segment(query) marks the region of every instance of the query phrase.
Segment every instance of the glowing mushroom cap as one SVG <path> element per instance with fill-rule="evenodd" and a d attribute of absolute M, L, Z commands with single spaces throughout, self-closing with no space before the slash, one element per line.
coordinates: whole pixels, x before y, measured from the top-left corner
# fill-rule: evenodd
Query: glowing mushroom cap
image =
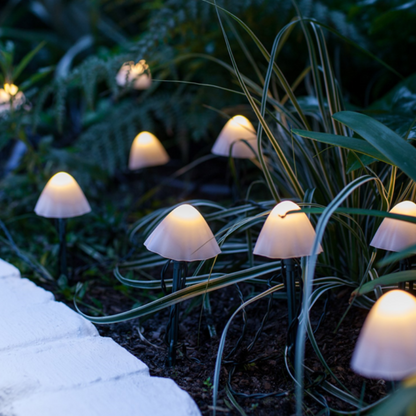
<path fill-rule="evenodd" d="M 83 192 L 74 178 L 66 172 L 59 172 L 50 179 L 43 190 L 38 200 L 34 210 L 37 215 L 49 218 L 67 218 L 79 216 L 87 213 L 91 211 L 90 206 Z"/>
<path fill-rule="evenodd" d="M 130 152 L 129 163 L 129 169 L 133 170 L 151 166 L 156 166 L 165 164 L 169 161 L 169 157 L 161 142 L 157 138 L 157 137 L 150 133 L 145 131 L 138 134 L 133 141 Z"/>
<path fill-rule="evenodd" d="M 286 215 L 288 211 L 301 210 L 298 205 L 290 201 L 283 201 L 276 205 L 269 215 L 258 237 L 253 253 L 259 255 L 271 258 L 282 259 L 304 257 L 312 254 L 312 248 L 315 237 L 315 232 L 309 219 L 305 213 L 297 213 Z M 320 245 L 316 254 L 322 253 L 322 248 Z"/>
<path fill-rule="evenodd" d="M 134 89 L 142 90 L 150 88 L 152 81 L 151 75 L 149 70 L 149 66 L 147 65 L 145 60 L 140 60 L 137 64 L 133 65 L 129 63 L 123 64 L 116 76 L 116 81 L 118 85 L 123 86 L 131 83 Z"/>
<path fill-rule="evenodd" d="M 12 84 L 5 83 L 3 88 L 0 89 L 0 114 L 7 112 L 11 110 L 11 108 L 16 109 L 23 105 L 26 99 L 22 91 L 20 91 L 16 85 Z"/>
<path fill-rule="evenodd" d="M 183 204 L 171 211 L 154 230 L 144 243 L 148 250 L 157 253 L 163 257 L 178 261 L 185 261 L 189 262 L 199 260 L 205 260 L 214 257 L 220 253 L 221 251 L 210 228 L 199 211 L 189 204 Z"/>
<path fill-rule="evenodd" d="M 383 295 L 375 304 L 367 317 L 358 339 L 351 361 L 351 368 L 356 372 L 368 378 L 391 380 L 400 380 L 416 372 L 416 299 L 407 292 L 399 290 L 392 290 Z"/>
<path fill-rule="evenodd" d="M 257 139 L 255 129 L 249 120 L 243 116 L 239 115 L 232 118 L 225 124 L 212 148 L 212 153 L 221 156 L 229 157 L 230 153 L 230 149 L 232 146 L 232 157 L 237 158 L 242 158 L 251 159 L 255 157 L 254 153 L 250 148 L 243 140 L 247 141 L 257 154 Z"/>
<path fill-rule="evenodd" d="M 18 87 L 17 86 L 13 84 L 5 83 L 4 86 L 4 91 L 11 96 L 12 96 L 16 95 L 18 91 Z"/>
<path fill-rule="evenodd" d="M 404 221 L 389 218 L 385 218 L 378 229 L 371 242 L 370 245 L 374 247 L 390 251 L 397 252 L 405 249 L 412 245 L 416 245 L 416 224 Z M 416 204 L 411 201 L 403 201 L 392 208 L 389 212 L 391 213 L 412 216 L 416 216 Z"/>

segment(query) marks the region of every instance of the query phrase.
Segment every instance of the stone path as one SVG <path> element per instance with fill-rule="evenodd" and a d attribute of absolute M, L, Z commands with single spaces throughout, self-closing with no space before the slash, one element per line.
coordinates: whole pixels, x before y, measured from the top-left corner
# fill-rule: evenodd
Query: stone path
<path fill-rule="evenodd" d="M 54 301 L 53 295 L 20 276 L 18 269 L 0 259 L 0 416 L 201 416 L 193 400 L 170 379 L 150 377 L 147 366 L 109 338 L 100 337 L 95 327 L 64 304 Z"/>

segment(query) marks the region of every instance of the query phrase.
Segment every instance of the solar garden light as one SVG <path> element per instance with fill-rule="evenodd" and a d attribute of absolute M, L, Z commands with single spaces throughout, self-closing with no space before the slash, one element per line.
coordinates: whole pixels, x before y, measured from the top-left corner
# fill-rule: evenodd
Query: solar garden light
<path fill-rule="evenodd" d="M 305 213 L 295 213 L 286 215 L 289 211 L 300 210 L 298 205 L 290 201 L 283 201 L 276 205 L 267 218 L 258 237 L 253 253 L 254 254 L 270 258 L 282 260 L 282 274 L 287 295 L 288 309 L 288 334 L 289 346 L 294 346 L 297 321 L 296 282 L 299 278 L 299 269 L 295 259 L 311 255 L 315 236 L 315 232 L 309 219 Z M 316 254 L 322 253 L 322 248 L 320 245 Z"/>
<path fill-rule="evenodd" d="M 90 206 L 82 190 L 74 178 L 66 172 L 59 172 L 50 179 L 44 188 L 38 200 L 34 210 L 37 215 L 48 218 L 54 218 L 58 220 L 59 248 L 59 269 L 60 275 L 67 275 L 66 246 L 66 218 L 81 216 L 91 211 Z"/>
<path fill-rule="evenodd" d="M 149 236 L 144 243 L 147 249 L 160 255 L 165 258 L 169 259 L 168 265 L 173 260 L 173 278 L 172 293 L 173 293 L 185 287 L 187 266 L 187 262 L 206 260 L 217 256 L 221 251 L 210 228 L 199 211 L 189 204 L 184 204 L 179 206 L 169 213 L 159 224 Z M 179 321 L 179 309 L 178 305 L 172 305 L 170 315 L 170 322 L 167 329 L 168 351 L 168 358 L 167 363 L 169 367 L 176 365 L 176 355 Z M 162 273 L 162 288 L 163 286 L 163 271 Z"/>
<path fill-rule="evenodd" d="M 19 88 L 15 85 L 11 83 L 5 83 L 1 89 L 0 87 L 0 114 L 10 111 L 10 110 L 19 108 L 20 106 L 24 104 L 26 99 L 22 91 L 19 91 Z"/>
<path fill-rule="evenodd" d="M 411 246 L 416 244 L 416 224 L 390 218 L 385 218 L 378 229 L 371 242 L 370 245 L 376 248 L 396 252 L 401 251 Z M 416 217 L 416 204 L 411 201 L 403 201 L 393 207 L 389 212 L 395 214 L 407 215 Z M 400 261 L 400 270 L 402 271 L 410 269 L 409 259 L 404 259 Z M 405 282 L 399 283 L 399 288 L 404 290 L 406 286 Z M 409 282 L 409 288 L 410 292 L 413 292 L 413 282 Z"/>
<path fill-rule="evenodd" d="M 136 64 L 129 62 L 123 64 L 116 76 L 116 81 L 119 86 L 123 86 L 131 84 L 134 89 L 140 90 L 144 90 L 150 88 L 152 81 L 151 74 L 148 66 L 145 60 L 141 60 Z"/>
<path fill-rule="evenodd" d="M 132 170 L 140 169 L 146 167 L 163 165 L 169 162 L 170 159 L 166 151 L 161 143 L 156 136 L 146 131 L 143 131 L 136 136 L 131 146 L 129 161 L 129 169 Z"/>
<path fill-rule="evenodd" d="M 213 146 L 211 152 L 216 155 L 228 157 L 230 156 L 230 151 L 233 158 L 246 159 L 251 159 L 255 156 L 252 152 L 257 150 L 257 139 L 255 130 L 251 122 L 245 117 L 241 115 L 237 115 L 232 118 L 225 124 Z M 252 146 L 253 150 L 248 146 L 244 141 L 248 142 Z"/>
<path fill-rule="evenodd" d="M 211 150 L 212 153 L 219 156 L 229 157 L 230 156 L 236 160 L 234 161 L 236 172 L 232 171 L 235 176 L 235 191 L 237 195 L 240 194 L 238 179 L 239 177 L 239 164 L 238 159 L 253 159 L 257 153 L 257 139 L 255 130 L 251 122 L 245 117 L 240 114 L 229 119 L 222 129 Z"/>
<path fill-rule="evenodd" d="M 351 362 L 351 368 L 357 373 L 367 378 L 388 380 L 392 381 L 401 380 L 416 373 L 416 298 L 403 290 L 391 290 L 379 298 L 370 311 L 365 321 L 354 350 Z"/>

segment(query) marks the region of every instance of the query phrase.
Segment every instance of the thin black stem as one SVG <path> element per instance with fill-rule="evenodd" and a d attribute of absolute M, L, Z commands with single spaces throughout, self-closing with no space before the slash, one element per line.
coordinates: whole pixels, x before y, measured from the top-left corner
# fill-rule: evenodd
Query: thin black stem
<path fill-rule="evenodd" d="M 172 367 L 176 365 L 176 355 L 178 340 L 179 318 L 179 306 L 180 305 L 176 304 L 171 307 L 170 318 L 170 322 L 168 326 L 168 353 L 167 366 Z M 185 285 L 186 273 L 186 263 L 183 262 L 173 261 L 173 272 L 172 293 L 182 289 Z"/>
<path fill-rule="evenodd" d="M 59 246 L 59 277 L 63 275 L 67 277 L 68 277 L 67 266 L 67 261 L 66 238 L 66 219 L 62 218 L 59 218 L 58 221 Z"/>
<path fill-rule="evenodd" d="M 282 261 L 284 276 L 284 283 L 287 295 L 288 309 L 288 344 L 290 348 L 296 344 L 297 320 L 297 315 L 296 292 L 296 284 L 297 271 L 295 259 L 291 258 L 289 259 L 283 259 Z"/>

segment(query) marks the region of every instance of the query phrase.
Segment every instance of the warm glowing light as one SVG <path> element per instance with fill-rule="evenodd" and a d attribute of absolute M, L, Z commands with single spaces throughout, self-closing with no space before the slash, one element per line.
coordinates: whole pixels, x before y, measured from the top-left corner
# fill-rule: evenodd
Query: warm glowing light
<path fill-rule="evenodd" d="M 169 157 L 161 142 L 152 133 L 146 132 L 142 132 L 137 135 L 132 144 L 129 159 L 129 169 L 134 170 L 146 167 L 163 165 L 169 162 Z"/>
<path fill-rule="evenodd" d="M 49 218 L 67 218 L 79 216 L 87 213 L 91 211 L 89 204 L 84 194 L 76 181 L 72 176 L 65 172 L 59 172 L 50 179 L 43 190 L 39 198 L 35 207 L 35 211 L 37 215 Z"/>
<path fill-rule="evenodd" d="M 12 96 L 16 95 L 18 91 L 18 87 L 17 86 L 13 84 L 5 83 L 4 86 L 4 91 L 8 94 Z"/>
<path fill-rule="evenodd" d="M 17 85 L 5 83 L 3 88 L 0 89 L 0 114 L 9 112 L 12 109 L 17 109 L 25 103 L 26 99 L 22 91 L 19 91 Z"/>
<path fill-rule="evenodd" d="M 169 213 L 150 235 L 144 243 L 148 250 L 157 253 L 166 258 L 178 261 L 185 261 L 189 262 L 199 260 L 205 260 L 214 257 L 220 253 L 221 251 L 210 228 L 203 217 L 196 208 L 188 204 L 184 204 L 179 206 Z"/>
<path fill-rule="evenodd" d="M 171 213 L 172 217 L 174 217 L 178 219 L 188 221 L 195 220 L 199 220 L 201 217 L 201 215 L 197 209 L 196 209 L 191 205 L 187 204 L 183 204 L 178 207 L 173 211 Z"/>
<path fill-rule="evenodd" d="M 287 215 L 288 211 L 301 210 L 298 205 L 290 201 L 283 201 L 274 207 L 266 220 L 260 233 L 253 252 L 254 254 L 277 259 L 297 258 L 311 255 L 315 236 L 315 232 L 309 219 L 305 213 L 295 213 Z M 320 246 L 315 254 L 322 252 L 322 247 Z"/>
<path fill-rule="evenodd" d="M 383 295 L 375 304 L 368 315 L 360 334 L 352 357 L 351 366 L 354 371 L 368 378 L 380 378 L 388 380 L 399 380 L 416 373 L 416 298 L 404 291 L 398 290 L 393 290 Z"/>
<path fill-rule="evenodd" d="M 385 218 L 378 229 L 370 244 L 371 246 L 382 249 L 395 252 L 403 250 L 416 243 L 416 224 L 389 218 Z M 411 201 L 403 201 L 393 207 L 390 211 L 390 213 L 405 215 L 416 217 L 416 204 Z"/>
<path fill-rule="evenodd" d="M 50 179 L 50 184 L 56 186 L 66 186 L 71 184 L 75 181 L 73 177 L 67 173 L 65 172 L 60 172 L 56 174 Z"/>
<path fill-rule="evenodd" d="M 277 216 L 283 218 L 286 216 L 287 212 L 295 210 L 300 210 L 300 207 L 296 204 L 291 201 L 284 201 L 275 206 L 275 207 L 270 214 L 274 217 Z"/>
<path fill-rule="evenodd" d="M 136 136 L 139 144 L 143 145 L 147 145 L 152 143 L 155 139 L 155 136 L 148 132 L 141 132 L 140 134 Z"/>
<path fill-rule="evenodd" d="M 152 82 L 149 67 L 144 60 L 140 60 L 137 64 L 127 63 L 123 64 L 118 73 L 116 79 L 118 85 L 123 86 L 132 83 L 132 86 L 136 89 L 146 89 L 150 87 Z"/>
<path fill-rule="evenodd" d="M 394 290 L 387 293 L 388 296 L 383 296 L 377 304 L 377 313 L 381 316 L 387 317 L 396 318 L 400 318 L 400 316 L 405 316 L 413 311 L 413 313 L 416 309 L 416 300 L 413 296 L 409 294 L 404 291 L 398 290 Z"/>
<path fill-rule="evenodd" d="M 231 154 L 235 158 L 246 158 L 251 159 L 255 157 L 253 151 L 257 153 L 257 139 L 254 127 L 248 119 L 241 115 L 237 115 L 229 120 L 222 129 L 211 151 L 214 154 L 227 157 Z M 245 143 L 245 141 L 248 142 L 253 150 Z"/>

